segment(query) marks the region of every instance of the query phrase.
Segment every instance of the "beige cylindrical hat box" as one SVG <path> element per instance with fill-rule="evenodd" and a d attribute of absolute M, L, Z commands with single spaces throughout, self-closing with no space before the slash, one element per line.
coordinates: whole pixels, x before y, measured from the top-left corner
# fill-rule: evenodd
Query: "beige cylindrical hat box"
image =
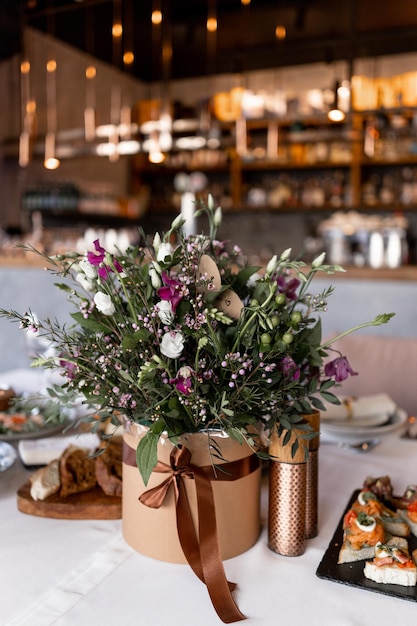
<path fill-rule="evenodd" d="M 124 537 L 128 544 L 140 553 L 155 559 L 175 563 L 186 563 L 177 532 L 174 490 L 170 489 L 162 506 L 158 509 L 148 508 L 137 499 L 143 492 L 164 481 L 167 475 L 163 473 L 153 473 L 146 488 L 143 482 L 138 469 L 123 463 L 122 527 Z M 261 470 L 260 464 L 257 469 L 243 478 L 232 481 L 212 481 L 219 545 L 222 559 L 228 559 L 243 553 L 255 544 L 260 535 L 260 492 Z M 212 464 L 207 443 L 207 435 L 202 432 L 185 436 L 183 443 L 192 453 L 192 463 L 199 466 L 208 466 Z M 219 433 L 212 435 L 221 448 L 223 457 L 228 463 L 254 454 L 248 446 Z M 197 504 L 194 480 L 185 478 L 185 484 L 195 528 L 198 534 Z M 161 438 L 158 447 L 158 460 L 169 465 L 172 445 L 167 439 Z M 135 450 L 143 433 L 138 436 L 131 432 L 124 432 L 124 442 Z M 214 459 L 217 465 L 223 462 Z"/>

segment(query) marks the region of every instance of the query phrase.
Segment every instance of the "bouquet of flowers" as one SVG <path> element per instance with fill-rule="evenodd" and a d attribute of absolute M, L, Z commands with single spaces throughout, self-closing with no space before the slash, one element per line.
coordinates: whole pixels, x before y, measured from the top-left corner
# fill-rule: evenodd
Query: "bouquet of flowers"
<path fill-rule="evenodd" d="M 56 320 L 39 321 L 31 311 L 22 314 L 2 309 L 0 314 L 20 323 L 21 327 L 47 338 L 54 347 L 53 357 L 35 359 L 34 365 L 62 368 L 63 384 L 50 388 L 50 394 L 66 401 L 81 397 L 91 410 L 93 429 L 109 418 L 116 428 L 123 419 L 147 427 L 147 434 L 140 442 L 137 456 L 139 469 L 146 484 L 157 461 L 157 442 L 162 433 L 175 443 L 183 434 L 218 429 L 235 439 L 246 442 L 261 456 L 265 455 L 265 438 L 275 428 L 280 436 L 287 430 L 289 440 L 293 426 L 305 439 L 315 435 L 300 415 L 324 408 L 323 401 L 339 403 L 331 388 L 353 372 L 346 357 L 338 353 L 329 361 L 330 341 L 322 343 L 320 312 L 325 312 L 332 287 L 316 295 L 310 293 L 311 281 L 318 272 L 332 273 L 345 270 L 338 266 L 324 264 L 324 254 L 317 257 L 309 268 L 301 260 L 292 260 L 290 249 L 271 259 L 265 269 L 250 267 L 239 249 L 217 239 L 217 230 L 221 222 L 221 211 L 209 196 L 207 204 L 196 204 L 196 216 L 206 216 L 209 234 L 183 235 L 183 219 L 178 215 L 167 232 L 150 240 L 141 232 L 140 243 L 116 254 L 107 252 L 97 239 L 87 254 L 71 253 L 46 258 L 51 272 L 62 280 L 56 285 L 66 292 L 75 307 L 71 323 L 62 325 Z M 393 314 L 383 314 L 342 334 L 367 326 L 386 323 Z"/>

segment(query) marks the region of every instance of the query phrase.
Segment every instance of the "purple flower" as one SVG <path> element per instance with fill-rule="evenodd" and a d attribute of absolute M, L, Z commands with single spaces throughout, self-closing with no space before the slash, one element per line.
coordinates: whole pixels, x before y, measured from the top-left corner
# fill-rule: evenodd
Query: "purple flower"
<path fill-rule="evenodd" d="M 350 376 L 359 374 L 353 370 L 350 365 L 346 357 L 342 356 L 339 356 L 325 365 L 325 375 L 329 377 L 334 377 L 336 382 L 341 382 L 345 380 Z"/>
<path fill-rule="evenodd" d="M 283 373 L 285 377 L 290 378 L 294 381 L 299 380 L 300 376 L 300 369 L 291 357 L 287 355 L 282 359 L 280 364 L 280 368 Z"/>
<path fill-rule="evenodd" d="M 164 286 L 158 289 L 158 296 L 163 300 L 169 301 L 172 307 L 172 311 L 175 313 L 177 307 L 183 296 L 180 292 L 181 283 L 175 279 L 171 278 L 163 271 L 161 276 Z"/>
<path fill-rule="evenodd" d="M 280 275 L 277 278 L 278 291 L 281 293 L 284 293 L 289 300 L 296 301 L 297 299 L 297 290 L 300 284 L 300 280 L 296 278 L 293 278 L 287 281 L 284 276 Z"/>
<path fill-rule="evenodd" d="M 188 366 L 184 366 L 179 369 L 175 378 L 169 380 L 170 385 L 175 385 L 176 389 L 181 393 L 188 396 L 191 392 L 192 382 L 192 377 L 194 374 L 193 370 Z"/>
<path fill-rule="evenodd" d="M 70 380 L 74 379 L 75 375 L 75 371 L 77 367 L 75 363 L 70 361 L 66 361 L 62 356 L 59 360 L 59 366 L 63 368 L 65 372 L 66 377 Z M 74 355 L 75 359 L 78 355 Z"/>
<path fill-rule="evenodd" d="M 104 264 L 105 254 L 106 256 L 106 251 L 100 244 L 98 238 L 93 242 L 96 252 L 97 253 L 91 252 L 92 251 L 87 252 L 87 259 L 92 265 L 97 267 L 97 272 L 100 277 L 105 281 L 112 270 L 109 266 Z M 123 270 L 120 264 L 117 260 L 114 260 L 114 265 L 117 270 L 120 274 Z"/>

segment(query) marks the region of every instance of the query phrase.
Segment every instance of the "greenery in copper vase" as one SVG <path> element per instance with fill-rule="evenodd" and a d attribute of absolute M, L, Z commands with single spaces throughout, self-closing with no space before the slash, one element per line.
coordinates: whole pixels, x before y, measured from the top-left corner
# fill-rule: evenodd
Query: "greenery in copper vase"
<path fill-rule="evenodd" d="M 324 264 L 324 254 L 317 257 L 309 268 L 303 261 L 291 259 L 291 249 L 271 259 L 265 269 L 250 267 L 239 248 L 217 240 L 217 229 L 221 222 L 221 211 L 209 196 L 207 204 L 196 204 L 196 216 L 207 218 L 208 234 L 183 236 L 183 219 L 178 215 L 165 235 L 156 234 L 151 241 L 141 232 L 141 244 L 114 255 L 106 251 L 97 239 L 88 254 L 70 253 L 47 258 L 51 272 L 63 279 L 57 284 L 74 304 L 73 323 L 61 325 L 57 320 L 38 321 L 32 313 L 1 310 L 0 314 L 18 322 L 28 332 L 32 331 L 49 339 L 54 347 L 54 356 L 35 360 L 34 365 L 62 368 L 63 384 L 49 389 L 64 402 L 80 396 L 91 409 L 93 429 L 109 417 L 116 427 L 121 417 L 149 428 L 138 449 L 138 467 L 146 483 L 157 461 L 157 442 L 163 432 L 175 443 L 185 433 L 220 429 L 239 441 L 247 441 L 260 456 L 266 455 L 262 441 L 275 426 L 288 442 L 295 423 L 305 439 L 313 435 L 309 426 L 301 420 L 300 414 L 324 408 L 323 401 L 339 403 L 331 388 L 352 373 L 346 357 L 338 353 L 328 362 L 332 342 L 322 343 L 320 313 L 325 312 L 332 287 L 316 295 L 310 293 L 312 279 L 319 272 L 330 274 L 344 270 L 338 266 Z M 342 335 L 362 327 L 386 323 L 394 314 L 383 314 L 346 332 Z"/>

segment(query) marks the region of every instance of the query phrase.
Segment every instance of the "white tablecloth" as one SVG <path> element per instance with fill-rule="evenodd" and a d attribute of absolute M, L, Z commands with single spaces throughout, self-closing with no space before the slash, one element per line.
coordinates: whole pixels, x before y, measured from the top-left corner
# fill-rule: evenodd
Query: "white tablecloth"
<path fill-rule="evenodd" d="M 47 626 L 52 623 L 61 626 L 121 625 L 219 626 L 221 622 L 213 609 L 205 587 L 186 565 L 176 565 L 155 561 L 134 552 L 123 540 L 120 521 L 71 521 L 40 518 L 19 513 L 16 506 L 16 491 L 27 479 L 29 473 L 17 460 L 12 468 L 0 474 L 0 624 L 10 626 Z M 398 432 L 383 439 L 380 445 L 365 455 L 323 444 L 319 456 L 319 536 L 307 542 L 305 553 L 299 557 L 283 557 L 268 550 L 266 524 L 267 506 L 266 489 L 263 494 L 263 528 L 257 544 L 246 553 L 225 562 L 226 576 L 238 584 L 235 596 L 239 608 L 248 618 L 244 624 L 251 626 L 278 626 L 290 623 L 294 626 L 367 626 L 372 623 L 384 626 L 416 623 L 417 603 L 350 587 L 318 578 L 315 573 L 352 492 L 361 485 L 366 476 L 390 475 L 396 493 L 402 493 L 407 484 L 417 482 L 417 441 L 400 440 Z"/>

